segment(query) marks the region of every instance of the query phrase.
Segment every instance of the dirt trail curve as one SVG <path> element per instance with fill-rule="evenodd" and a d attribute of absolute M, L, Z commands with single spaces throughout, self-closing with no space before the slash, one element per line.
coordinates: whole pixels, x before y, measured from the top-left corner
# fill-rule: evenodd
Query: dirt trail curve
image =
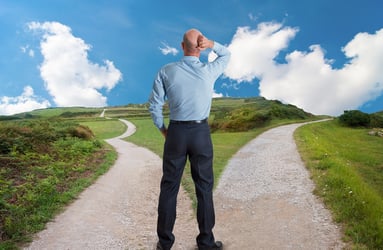
<path fill-rule="evenodd" d="M 312 194 L 313 185 L 296 150 L 291 133 L 300 125 L 289 125 L 273 129 L 261 135 L 241 149 L 230 161 L 215 192 L 217 224 L 215 228 L 216 239 L 223 241 L 227 250 L 279 249 L 340 249 L 342 245 L 339 229 L 332 223 L 330 214 Z M 156 237 L 156 213 L 161 171 L 161 159 L 147 149 L 136 146 L 121 139 L 135 132 L 135 126 L 128 121 L 122 120 L 128 127 L 127 133 L 118 137 L 106 141 L 118 150 L 119 156 L 114 166 L 94 184 L 82 193 L 78 199 L 46 226 L 45 230 L 36 235 L 35 240 L 25 249 L 68 249 L 72 250 L 95 249 L 155 249 Z M 195 238 L 198 230 L 191 206 L 191 201 L 181 188 L 177 210 L 178 216 L 175 228 L 176 242 L 173 249 L 195 249 Z"/>

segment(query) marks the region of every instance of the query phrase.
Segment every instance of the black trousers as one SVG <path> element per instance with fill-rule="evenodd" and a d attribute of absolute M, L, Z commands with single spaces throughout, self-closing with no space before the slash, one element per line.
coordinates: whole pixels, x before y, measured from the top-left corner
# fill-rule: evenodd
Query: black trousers
<path fill-rule="evenodd" d="M 184 168 L 188 157 L 190 162 L 192 177 L 195 185 L 195 189 L 198 203 L 197 208 L 197 219 L 200 233 L 197 237 L 197 245 L 202 248 L 208 246 L 212 246 L 215 242 L 212 230 L 215 223 L 215 217 L 212 192 L 213 188 L 214 180 L 212 164 L 213 158 L 213 148 L 208 123 L 192 124 L 176 124 L 170 123 L 164 147 L 163 162 L 163 175 L 161 180 L 160 193 L 158 208 L 158 215 L 157 232 L 160 243 L 164 249 L 170 249 L 174 243 L 175 239 L 173 232 L 172 234 L 176 218 L 176 209 L 177 197 Z"/>

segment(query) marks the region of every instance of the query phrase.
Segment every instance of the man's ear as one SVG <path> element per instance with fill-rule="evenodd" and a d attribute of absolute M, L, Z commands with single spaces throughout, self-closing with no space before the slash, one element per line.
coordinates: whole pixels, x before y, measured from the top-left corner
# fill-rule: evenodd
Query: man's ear
<path fill-rule="evenodd" d="M 183 50 L 185 49 L 185 45 L 184 42 L 181 42 L 181 46 Z"/>

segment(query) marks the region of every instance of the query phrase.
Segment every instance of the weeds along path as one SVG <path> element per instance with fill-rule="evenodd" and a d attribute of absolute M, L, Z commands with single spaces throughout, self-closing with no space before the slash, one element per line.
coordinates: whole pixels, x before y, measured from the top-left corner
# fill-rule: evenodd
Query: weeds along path
<path fill-rule="evenodd" d="M 80 195 L 66 210 L 55 218 L 52 222 L 48 223 L 46 229 L 36 235 L 35 239 L 26 249 L 84 250 L 125 249 L 154 249 L 157 241 L 156 231 L 157 205 L 161 173 L 161 159 L 151 151 L 120 139 L 131 135 L 135 130 L 135 126 L 128 121 L 122 120 L 128 127 L 127 132 L 116 138 L 107 140 L 118 152 L 119 156 L 113 167 Z M 191 206 L 191 202 L 185 192 L 181 189 L 178 202 L 178 217 L 175 229 L 176 238 L 175 249 L 189 249 L 195 245 L 195 237 L 198 231 Z"/>
<path fill-rule="evenodd" d="M 332 221 L 331 214 L 325 208 L 322 202 L 315 197 L 312 193 L 314 186 L 304 165 L 298 153 L 293 137 L 295 129 L 304 124 L 293 124 L 272 129 L 262 134 L 239 150 L 229 162 L 215 191 L 216 216 L 217 218 L 216 237 L 223 240 L 226 244 L 226 249 L 335 249 L 341 249 L 344 245 L 341 239 L 341 233 L 339 229 Z"/>

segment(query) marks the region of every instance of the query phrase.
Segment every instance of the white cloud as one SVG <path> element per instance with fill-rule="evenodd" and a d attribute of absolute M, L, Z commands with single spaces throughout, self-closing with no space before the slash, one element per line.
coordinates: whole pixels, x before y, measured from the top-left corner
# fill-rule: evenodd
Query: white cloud
<path fill-rule="evenodd" d="M 34 50 L 30 49 L 28 53 L 28 54 L 30 57 L 34 57 Z"/>
<path fill-rule="evenodd" d="M 221 88 L 224 88 L 229 90 L 231 89 L 235 90 L 239 90 L 240 89 L 239 85 L 242 84 L 236 81 L 231 81 L 229 82 L 224 82 L 221 84 Z"/>
<path fill-rule="evenodd" d="M 14 97 L 10 97 L 6 96 L 0 97 L 0 115 L 11 115 L 24 112 L 33 111 L 31 110 L 46 108 L 51 106 L 48 100 L 43 100 L 35 95 L 32 87 L 26 85 L 23 92 L 20 96 Z"/>
<path fill-rule="evenodd" d="M 27 53 L 30 57 L 34 57 L 34 50 L 29 48 L 29 45 L 25 45 L 27 46 L 23 46 L 20 48 L 23 53 Z"/>
<path fill-rule="evenodd" d="M 223 97 L 223 94 L 222 93 L 218 93 L 214 90 L 212 98 L 219 98 Z"/>
<path fill-rule="evenodd" d="M 286 63 L 278 63 L 274 60 L 279 53 L 288 46 L 289 42 L 299 30 L 293 28 L 283 27 L 279 24 L 271 23 L 261 23 L 256 30 L 251 30 L 247 27 L 238 29 L 229 47 L 232 53 L 232 58 L 225 72 L 226 76 L 239 82 L 252 81 L 255 77 L 260 80 L 259 85 L 260 95 L 270 99 L 276 99 L 293 104 L 315 114 L 339 115 L 346 109 L 356 109 L 364 103 L 377 97 L 383 92 L 383 74 L 380 68 L 383 63 L 383 29 L 373 34 L 362 33 L 358 34 L 343 48 L 343 52 L 351 60 L 340 69 L 333 68 L 330 60 L 326 59 L 322 48 L 318 45 L 312 45 L 308 52 L 294 51 L 286 55 Z"/>
<path fill-rule="evenodd" d="M 231 59 L 225 73 L 229 77 L 238 81 L 250 81 L 255 78 L 260 78 L 269 68 L 273 66 L 273 58 L 275 58 L 281 50 L 287 48 L 289 40 L 294 37 L 298 30 L 293 28 L 282 28 L 282 25 L 277 23 L 261 23 L 256 30 L 252 30 L 248 27 L 239 27 L 230 44 L 228 47 L 232 54 Z"/>
<path fill-rule="evenodd" d="M 258 16 L 253 14 L 254 13 L 249 13 L 248 16 L 251 21 L 256 21 L 260 18 Z"/>
<path fill-rule="evenodd" d="M 28 48 L 28 46 L 24 46 L 20 47 L 20 48 L 23 53 L 27 53 L 26 52 Z"/>
<path fill-rule="evenodd" d="M 40 66 L 40 74 L 44 81 L 46 88 L 52 97 L 57 106 L 107 106 L 107 98 L 99 92 L 102 89 L 111 90 L 122 78 L 122 74 L 114 65 L 111 61 L 105 60 L 103 66 L 89 61 L 88 56 L 88 51 L 92 48 L 80 38 L 73 36 L 69 27 L 57 22 L 46 22 L 42 23 L 36 22 L 29 22 L 28 26 L 30 30 L 42 32 L 41 50 L 44 60 Z"/>
<path fill-rule="evenodd" d="M 159 47 L 160 50 L 162 54 L 166 55 L 171 54 L 174 56 L 178 54 L 179 51 L 176 48 L 172 47 L 171 47 L 167 44 L 163 42 L 162 43 L 163 47 Z"/>

